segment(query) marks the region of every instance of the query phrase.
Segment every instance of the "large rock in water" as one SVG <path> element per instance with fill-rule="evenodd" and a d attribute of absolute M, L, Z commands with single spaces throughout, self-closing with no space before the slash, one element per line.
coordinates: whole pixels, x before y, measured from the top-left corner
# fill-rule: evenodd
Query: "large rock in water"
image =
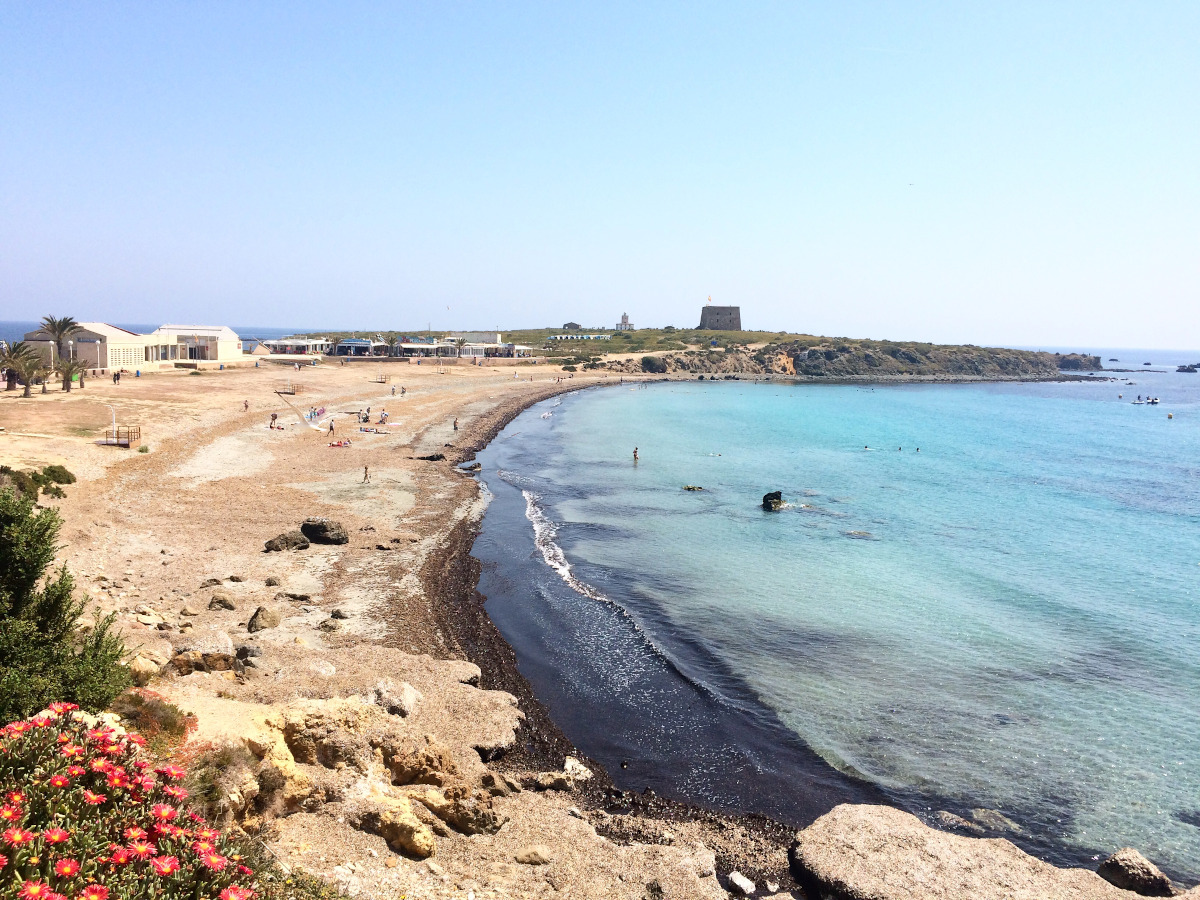
<path fill-rule="evenodd" d="M 1173 897 L 1175 892 L 1169 878 L 1136 850 L 1129 848 L 1123 848 L 1104 860 L 1098 868 L 1098 874 L 1107 881 L 1118 887 L 1144 896 L 1163 897 Z"/>
<path fill-rule="evenodd" d="M 762 501 L 762 506 L 764 510 L 771 511 L 777 511 L 783 507 L 782 491 L 774 491 L 764 495 Z"/>
<path fill-rule="evenodd" d="M 964 837 L 930 828 L 913 815 L 890 807 L 842 804 L 799 833 L 789 853 L 792 873 L 811 900 L 1028 900 L 1133 900 L 1138 896 L 1114 886 L 1095 873 L 1081 869 L 1059 869 L 1025 853 L 1008 840 Z"/>
<path fill-rule="evenodd" d="M 311 542 L 323 544 L 345 544 L 349 542 L 349 537 L 347 531 L 340 523 L 321 517 L 309 517 L 301 526 L 301 531 Z"/>

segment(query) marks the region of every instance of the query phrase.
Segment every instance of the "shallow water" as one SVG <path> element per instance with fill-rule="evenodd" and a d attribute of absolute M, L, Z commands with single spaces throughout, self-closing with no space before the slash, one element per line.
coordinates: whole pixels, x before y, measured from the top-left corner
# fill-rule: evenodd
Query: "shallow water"
<path fill-rule="evenodd" d="M 494 498 L 476 546 L 489 612 L 516 650 L 523 670 L 571 738 L 625 784 L 726 807 L 760 811 L 801 824 L 840 799 L 870 800 L 880 792 L 911 811 L 999 809 L 1022 826 L 1021 844 L 1053 861 L 1090 864 L 1089 856 L 1131 844 L 1186 881 L 1200 873 L 1200 376 L 1138 372 L 1134 388 L 1116 383 L 876 387 L 692 382 L 594 390 L 541 404 L 517 418 L 479 458 Z M 760 510 L 761 494 L 779 488 L 789 505 L 777 514 Z M 1157 394 L 1159 406 L 1132 406 L 1130 392 Z"/>

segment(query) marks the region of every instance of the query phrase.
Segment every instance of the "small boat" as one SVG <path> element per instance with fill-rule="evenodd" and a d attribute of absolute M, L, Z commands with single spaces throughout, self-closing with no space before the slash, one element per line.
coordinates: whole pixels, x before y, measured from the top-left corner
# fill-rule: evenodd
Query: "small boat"
<path fill-rule="evenodd" d="M 1150 362 L 1144 362 L 1143 365 L 1146 366 L 1150 366 L 1153 364 Z"/>
<path fill-rule="evenodd" d="M 1177 367 L 1177 373 L 1186 373 L 1193 374 L 1197 373 L 1197 366 L 1194 364 L 1190 365 L 1181 365 Z"/>
<path fill-rule="evenodd" d="M 1153 398 L 1146 401 L 1149 405 L 1159 405 L 1159 398 Z"/>
<path fill-rule="evenodd" d="M 1131 401 L 1132 406 L 1133 405 L 1145 405 L 1147 401 L 1140 400 Z"/>

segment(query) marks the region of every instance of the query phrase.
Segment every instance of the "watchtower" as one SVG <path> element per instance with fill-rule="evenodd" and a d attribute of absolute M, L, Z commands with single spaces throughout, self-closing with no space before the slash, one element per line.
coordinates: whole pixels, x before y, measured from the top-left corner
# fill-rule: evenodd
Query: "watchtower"
<path fill-rule="evenodd" d="M 740 306 L 713 306 L 709 297 L 709 303 L 702 308 L 701 319 L 698 328 L 704 330 L 741 331 Z"/>

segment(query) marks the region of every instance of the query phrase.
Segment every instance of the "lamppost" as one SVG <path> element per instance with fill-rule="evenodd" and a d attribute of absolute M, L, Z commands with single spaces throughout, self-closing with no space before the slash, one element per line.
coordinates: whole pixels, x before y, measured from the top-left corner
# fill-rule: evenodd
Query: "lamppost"
<path fill-rule="evenodd" d="M 117 439 L 117 421 L 114 407 L 109 404 L 102 404 L 109 408 L 112 413 L 112 433 L 114 444 Z"/>

